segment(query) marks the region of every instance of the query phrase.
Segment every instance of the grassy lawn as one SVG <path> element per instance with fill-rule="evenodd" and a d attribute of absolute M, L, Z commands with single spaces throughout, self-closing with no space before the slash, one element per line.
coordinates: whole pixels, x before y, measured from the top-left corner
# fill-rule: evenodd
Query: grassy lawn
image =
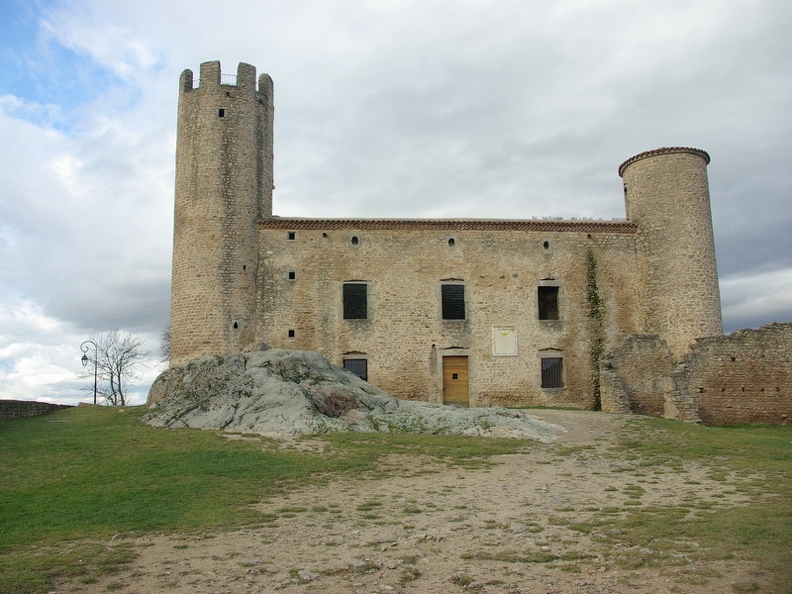
<path fill-rule="evenodd" d="M 0 594 L 46 592 L 54 575 L 89 576 L 105 572 L 133 557 L 125 545 L 107 545 L 114 535 L 133 532 L 174 531 L 198 531 L 261 523 L 261 516 L 248 505 L 286 489 L 345 473 L 379 472 L 377 460 L 387 454 L 429 455 L 457 464 L 481 463 L 488 455 L 513 452 L 528 445 L 520 441 L 410 435 L 334 435 L 323 438 L 326 447 L 323 455 L 281 449 L 275 442 L 228 440 L 211 431 L 154 429 L 137 421 L 144 408 L 79 407 L 37 417 L 0 422 Z"/>
<path fill-rule="evenodd" d="M 719 561 L 748 561 L 771 577 L 772 586 L 761 585 L 759 580 L 731 583 L 731 592 L 772 592 L 792 594 L 792 426 L 706 427 L 666 420 L 637 417 L 628 422 L 616 446 L 610 448 L 604 455 L 621 463 L 612 472 L 625 476 L 620 487 L 609 487 L 606 491 L 622 491 L 627 500 L 619 506 L 603 505 L 592 492 L 590 515 L 581 521 L 581 509 L 559 508 L 546 519 L 547 523 L 592 536 L 590 555 L 529 550 L 473 554 L 470 558 L 516 563 L 545 563 L 560 570 L 580 572 L 583 565 L 597 567 L 596 552 L 616 568 L 639 572 L 647 568 L 664 570 L 666 576 L 674 575 L 675 582 L 693 584 L 704 585 L 718 573 L 705 567 L 689 568 L 691 564 Z M 687 477 L 692 466 L 706 469 L 707 479 L 724 483 L 729 492 L 750 498 L 750 504 L 719 506 L 695 496 L 686 498 L 679 505 L 653 505 L 644 501 L 644 496 L 659 476 L 677 473 Z M 591 446 L 549 445 L 559 461 L 570 456 L 584 464 L 603 454 Z"/>
<path fill-rule="evenodd" d="M 702 549 L 698 554 L 700 559 L 752 559 L 758 562 L 759 567 L 775 576 L 776 591 L 787 594 L 792 593 L 792 426 L 758 426 L 706 427 L 657 419 L 631 421 L 617 451 L 635 460 L 637 465 L 663 468 L 670 472 L 684 472 L 684 464 L 697 463 L 710 468 L 709 479 L 727 482 L 729 475 L 740 477 L 734 492 L 750 495 L 751 505 L 715 510 L 699 505 L 676 507 L 642 507 L 612 525 L 623 530 L 626 538 L 638 547 L 649 547 L 660 552 L 657 558 L 663 560 L 663 550 L 677 548 L 680 542 L 698 543 Z M 756 591 L 754 584 L 735 584 L 734 591 Z"/>
<path fill-rule="evenodd" d="M 165 531 L 196 532 L 262 524 L 262 515 L 249 505 L 302 485 L 326 481 L 342 474 L 384 476 L 388 471 L 380 462 L 384 456 L 401 453 L 454 465 L 481 466 L 490 456 L 534 448 L 560 448 L 529 441 L 443 436 L 360 434 L 332 434 L 311 438 L 324 446 L 324 453 L 286 449 L 268 440 L 229 440 L 209 431 L 155 429 L 137 422 L 143 408 L 80 407 L 29 419 L 0 421 L 0 594 L 47 592 L 54 576 L 73 576 L 88 581 L 134 558 L 134 552 L 113 535 Z M 613 515 L 606 507 L 590 527 L 618 528 L 618 539 L 662 551 L 666 542 L 678 549 L 680 539 L 696 540 L 707 558 L 728 559 L 730 555 L 757 560 L 763 569 L 777 576 L 777 592 L 792 591 L 792 427 L 709 428 L 658 420 L 636 419 L 630 422 L 619 446 L 602 455 L 633 461 L 636 467 L 664 468 L 667 472 L 684 472 L 685 464 L 695 462 L 711 468 L 711 477 L 722 481 L 732 474 L 741 477 L 739 488 L 758 503 L 716 510 L 641 506 L 640 487 L 635 486 L 635 506 Z M 640 559 L 628 559 L 624 562 L 640 565 Z"/>

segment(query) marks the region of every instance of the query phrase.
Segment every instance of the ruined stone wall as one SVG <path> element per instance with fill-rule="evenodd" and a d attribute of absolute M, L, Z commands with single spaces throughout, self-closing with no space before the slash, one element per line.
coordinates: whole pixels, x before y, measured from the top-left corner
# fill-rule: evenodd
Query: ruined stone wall
<path fill-rule="evenodd" d="M 698 403 L 699 416 L 706 425 L 717 425 L 744 423 L 767 423 L 772 424 L 787 423 L 792 420 L 792 323 L 775 323 L 756 329 L 738 330 L 727 336 L 714 337 L 697 340 L 692 353 L 685 360 L 689 393 Z"/>
<path fill-rule="evenodd" d="M 667 344 L 656 335 L 646 335 L 640 334 L 629 337 L 617 348 L 610 353 L 600 366 L 602 387 L 602 410 L 606 412 L 639 414 L 662 417 L 665 410 L 665 402 L 672 388 L 668 374 L 674 369 L 675 363 Z"/>
<path fill-rule="evenodd" d="M 0 400 L 0 420 L 12 419 L 30 417 L 51 412 L 65 408 L 70 408 L 70 405 L 61 405 L 42 402 L 30 401 L 6 400 Z"/>
<path fill-rule="evenodd" d="M 792 323 L 775 323 L 756 329 L 739 330 L 727 336 L 709 337 L 696 340 L 690 353 L 680 361 L 672 356 L 664 341 L 655 335 L 630 336 L 604 359 L 600 368 L 603 410 L 609 412 L 630 412 L 715 425 L 746 423 L 782 424 L 792 421 Z"/>
<path fill-rule="evenodd" d="M 471 405 L 567 405 L 592 408 L 595 402 L 592 348 L 597 338 L 610 349 L 639 327 L 633 281 L 635 268 L 634 225 L 627 223 L 573 223 L 414 221 L 270 219 L 262 221 L 260 263 L 258 339 L 271 347 L 316 350 L 338 365 L 347 356 L 367 358 L 369 382 L 401 398 L 442 402 L 442 355 L 461 354 L 469 357 Z M 345 281 L 365 282 L 368 289 L 368 317 L 363 320 L 343 320 L 341 287 Z M 465 284 L 466 320 L 442 321 L 440 287 L 445 282 Z M 538 320 L 537 288 L 539 284 L 559 286 L 560 320 Z M 565 388 L 541 388 L 540 358 L 563 357 Z M 590 324 L 587 285 L 592 259 L 596 264 L 596 286 L 602 305 L 601 325 Z M 493 332 L 505 329 L 517 336 L 517 355 L 493 355 Z"/>

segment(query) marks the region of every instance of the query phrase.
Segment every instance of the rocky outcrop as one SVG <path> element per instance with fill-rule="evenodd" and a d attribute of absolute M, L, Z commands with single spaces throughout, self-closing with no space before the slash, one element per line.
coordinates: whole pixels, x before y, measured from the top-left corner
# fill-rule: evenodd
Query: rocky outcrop
<path fill-rule="evenodd" d="M 549 441 L 564 428 L 543 422 L 523 412 L 495 407 L 466 409 L 421 402 L 399 400 L 365 382 L 349 371 L 332 364 L 315 352 L 272 349 L 266 351 L 206 357 L 169 369 L 156 379 L 149 394 L 150 411 L 141 419 L 150 425 L 162 427 L 190 427 L 269 435 L 294 435 L 324 433 L 330 431 L 386 432 L 475 435 L 528 438 Z"/>

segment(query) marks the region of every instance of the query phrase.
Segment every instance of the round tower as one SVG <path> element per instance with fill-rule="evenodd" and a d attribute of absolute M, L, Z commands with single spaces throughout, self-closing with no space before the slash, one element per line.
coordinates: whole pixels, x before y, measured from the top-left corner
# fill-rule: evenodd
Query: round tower
<path fill-rule="evenodd" d="M 710 157 L 705 151 L 693 148 L 673 147 L 640 153 L 621 164 L 618 174 L 623 178 L 627 217 L 638 225 L 637 246 L 638 279 L 644 332 L 658 335 L 665 340 L 674 354 L 678 356 L 685 353 L 695 338 L 722 334 L 722 321 L 707 172 Z"/>
<path fill-rule="evenodd" d="M 194 80 L 192 70 L 181 73 L 178 108 L 171 311 L 171 366 L 203 355 L 239 352 L 248 349 L 255 341 L 256 309 L 256 281 L 258 254 L 258 219 L 272 215 L 273 159 L 273 86 L 269 76 L 263 73 L 257 80 L 255 67 L 240 62 L 236 76 L 221 74 L 220 62 L 201 63 L 199 80 Z"/>

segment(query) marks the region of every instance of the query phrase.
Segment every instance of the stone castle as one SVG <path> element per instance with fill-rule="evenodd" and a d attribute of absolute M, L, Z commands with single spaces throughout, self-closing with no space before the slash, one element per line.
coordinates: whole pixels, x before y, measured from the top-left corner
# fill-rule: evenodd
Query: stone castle
<path fill-rule="evenodd" d="M 627 220 L 483 219 L 353 219 L 284 218 L 273 215 L 273 84 L 270 77 L 241 62 L 235 76 L 222 74 L 219 61 L 202 63 L 198 80 L 189 69 L 182 73 L 179 86 L 171 320 L 171 366 L 206 355 L 232 353 L 270 347 L 316 351 L 399 398 L 461 405 L 550 406 L 619 409 L 642 400 L 630 391 L 626 361 L 638 351 L 623 346 L 648 335 L 662 347 L 661 373 L 669 382 L 676 363 L 690 354 L 698 339 L 723 336 L 707 173 L 709 154 L 694 148 L 662 148 L 641 153 L 623 162 L 617 172 L 623 178 Z M 660 402 L 679 395 L 655 382 L 649 389 Z"/>

